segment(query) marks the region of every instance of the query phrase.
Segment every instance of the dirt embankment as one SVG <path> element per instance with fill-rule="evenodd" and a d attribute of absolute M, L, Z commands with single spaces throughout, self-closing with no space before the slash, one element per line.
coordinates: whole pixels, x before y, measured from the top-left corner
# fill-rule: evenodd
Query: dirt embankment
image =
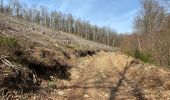
<path fill-rule="evenodd" d="M 2 89 L 2 93 L 4 97 L 8 97 L 8 91 L 15 90 L 29 91 L 36 90 L 41 87 L 42 82 L 53 81 L 52 77 L 65 80 L 70 80 L 70 74 L 71 76 L 70 70 L 74 65 L 73 61 L 76 61 L 76 59 L 90 55 L 92 56 L 101 50 L 110 50 L 114 48 L 107 46 L 80 38 L 76 36 L 62 32 L 57 31 L 53 30 L 34 24 L 12 17 L 6 15 L 0 14 L 0 56 L 1 60 L 0 69 L 0 85 Z"/>
<path fill-rule="evenodd" d="M 76 59 L 90 55 L 92 55 L 91 56 L 95 54 L 100 51 L 90 50 L 82 50 L 74 51 L 74 53 L 67 51 L 67 48 L 63 49 L 59 48 L 58 50 L 56 49 L 50 49 L 40 45 L 35 44 L 31 42 L 20 40 L 20 38 L 9 36 L 0 35 L 0 39 L 0 91 L 0 97 L 4 99 L 15 99 L 20 98 L 21 100 L 22 95 L 26 93 L 33 93 L 41 90 L 50 91 L 52 91 L 45 87 L 44 87 L 43 83 L 48 84 L 49 81 L 53 81 L 54 79 L 53 78 L 62 80 L 66 80 L 69 81 L 70 79 L 71 74 L 70 69 L 75 66 L 74 65 L 71 60 L 76 60 Z"/>
<path fill-rule="evenodd" d="M 49 30 L 44 28 L 44 32 L 38 31 L 40 26 L 32 26 L 32 24 L 29 28 L 25 27 L 30 25 L 30 23 L 23 22 L 7 16 L 7 18 L 2 18 L 0 24 L 0 63 L 1 61 L 0 68 L 0 93 L 3 98 L 15 98 L 14 93 L 15 95 L 20 94 L 27 92 L 36 91 L 44 88 L 42 83 L 45 82 L 47 85 L 48 81 L 53 81 L 52 77 L 59 79 L 66 80 L 70 80 L 70 74 L 71 76 L 70 70 L 74 65 L 73 61 L 80 57 L 84 57 L 89 55 L 91 56 L 95 54 L 101 50 L 95 47 L 90 48 L 80 44 L 71 39 L 68 38 L 67 34 L 63 33 L 59 33 L 55 31 Z M 64 42 L 67 37 L 71 43 Z M 55 35 L 56 39 L 53 38 L 51 32 Z M 37 28 L 37 30 L 32 30 L 32 28 Z M 50 34 L 44 34 L 48 32 Z M 1 17 L 5 15 L 1 15 Z M 82 40 L 85 41 L 87 40 Z"/>

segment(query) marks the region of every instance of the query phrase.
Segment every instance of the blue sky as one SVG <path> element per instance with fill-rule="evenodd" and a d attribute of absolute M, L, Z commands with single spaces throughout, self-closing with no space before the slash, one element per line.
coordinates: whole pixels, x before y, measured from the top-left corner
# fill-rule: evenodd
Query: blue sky
<path fill-rule="evenodd" d="M 138 11 L 140 3 L 138 2 L 141 0 L 21 0 L 30 6 L 31 5 L 43 5 L 47 7 L 47 8 L 51 10 L 55 10 L 60 11 L 64 13 L 70 13 L 77 17 L 79 17 L 84 20 L 90 21 L 90 23 L 95 24 L 99 26 L 109 26 L 114 29 L 118 32 L 120 33 L 125 32 L 130 32 L 134 29 L 132 29 L 133 24 L 133 19 L 136 15 Z"/>

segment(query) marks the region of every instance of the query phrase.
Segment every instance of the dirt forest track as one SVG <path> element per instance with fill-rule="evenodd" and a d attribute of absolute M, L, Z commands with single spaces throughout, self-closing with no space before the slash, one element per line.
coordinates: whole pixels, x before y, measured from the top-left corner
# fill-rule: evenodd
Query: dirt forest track
<path fill-rule="evenodd" d="M 111 73 L 109 74 L 114 76 L 112 78 L 115 76 L 117 76 L 117 73 L 115 73 L 112 71 L 113 69 L 113 64 L 109 55 L 107 54 L 99 54 L 99 55 L 91 59 L 90 63 L 88 64 L 86 68 L 87 68 L 82 74 L 80 78 L 76 83 L 79 87 L 83 87 L 78 89 L 77 90 L 76 88 L 74 92 L 70 94 L 70 99 L 77 99 L 77 100 L 81 98 L 83 99 L 84 97 L 88 99 L 106 99 L 109 97 L 105 97 L 110 94 L 104 94 L 104 96 L 101 95 L 104 93 L 105 92 L 100 90 L 103 89 L 106 91 L 108 91 L 109 85 L 108 83 L 112 82 L 109 80 L 104 80 L 109 76 L 105 74 Z M 117 71 L 115 68 L 114 70 Z M 115 80 L 111 80 L 113 81 Z M 100 92 L 104 92 L 102 93 Z"/>
<path fill-rule="evenodd" d="M 79 58 L 74 62 L 77 67 L 72 68 L 71 73 L 71 81 L 65 80 L 59 80 L 52 77 L 52 81 L 47 81 L 43 80 L 41 84 L 41 89 L 35 92 L 28 94 L 24 94 L 21 98 L 25 97 L 29 100 L 170 100 L 170 73 L 169 69 L 161 68 L 150 64 L 146 64 L 139 61 L 122 53 L 118 52 L 107 52 L 101 51 L 95 55 Z"/>
<path fill-rule="evenodd" d="M 110 53 L 100 52 L 100 53 L 96 55 L 85 60 L 83 60 L 87 63 L 82 63 L 81 74 L 80 72 L 79 78 L 75 79 L 72 86 L 62 86 L 57 88 L 62 90 L 69 89 L 70 89 L 66 97 L 61 99 L 72 100 L 128 100 L 145 100 L 150 99 L 148 100 L 157 99 L 170 99 L 170 90 L 168 89 L 166 81 L 170 79 L 169 74 L 170 76 L 170 72 L 167 72 L 161 69 L 157 70 L 156 70 L 155 66 L 149 66 L 140 62 L 139 61 L 120 53 Z M 155 73 L 159 73 L 159 75 L 157 74 Z"/>
<path fill-rule="evenodd" d="M 18 39 L 23 42 L 24 48 L 27 48 L 23 52 L 24 61 L 27 61 L 26 65 L 31 65 L 34 67 L 42 67 L 41 64 L 45 68 L 53 68 L 53 61 L 63 68 L 63 66 L 70 65 L 65 69 L 72 67 L 70 71 L 71 78 L 69 78 L 70 80 L 59 79 L 49 74 L 49 80 L 42 79 L 40 84 L 40 88 L 35 92 L 26 93 L 21 95 L 14 95 L 19 98 L 31 100 L 137 100 L 170 100 L 170 69 L 162 67 L 157 67 L 153 65 L 144 63 L 118 51 L 118 49 L 101 44 L 97 43 L 66 33 L 50 29 L 37 25 L 12 17 L 0 14 L 0 36 L 13 37 Z M 5 72 L 9 68 L 0 61 L 0 71 Z M 6 55 L 6 52 L 2 48 L 0 54 L 2 55 Z"/>

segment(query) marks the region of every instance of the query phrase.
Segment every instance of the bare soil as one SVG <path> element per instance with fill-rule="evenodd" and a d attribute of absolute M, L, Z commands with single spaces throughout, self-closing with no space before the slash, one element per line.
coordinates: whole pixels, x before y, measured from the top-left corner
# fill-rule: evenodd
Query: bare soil
<path fill-rule="evenodd" d="M 138 99 L 136 100 L 141 100 L 170 99 L 170 91 L 168 88 L 169 86 L 170 74 L 169 70 L 166 70 L 161 68 L 157 68 L 156 66 L 145 64 L 139 61 L 118 52 L 114 53 L 109 53 L 101 52 L 96 55 L 97 56 L 92 57 L 88 63 L 84 64 L 83 63 L 84 69 L 84 71 L 82 71 L 77 80 L 74 84 L 73 86 L 68 86 L 68 88 L 73 88 L 73 89 L 66 99 L 75 100 L 125 100 L 129 99 L 133 100 Z"/>
<path fill-rule="evenodd" d="M 41 95 L 39 94 L 34 95 L 36 96 L 30 96 L 32 97 L 28 99 L 39 99 L 54 100 L 166 100 L 170 99 L 170 87 L 169 89 L 170 83 L 169 84 L 170 76 L 170 72 L 168 69 L 164 68 L 160 68 L 153 65 L 147 64 L 145 64 L 137 60 L 123 54 L 119 52 L 107 52 L 109 53 L 104 52 L 100 52 L 93 56 L 89 56 L 82 58 L 79 59 L 79 62 L 76 62 L 77 67 L 73 68 L 71 72 L 72 73 L 72 77 L 70 81 L 53 80 L 53 84 L 55 84 L 55 86 L 52 91 L 48 92 L 48 93 L 40 91 Z"/>
<path fill-rule="evenodd" d="M 170 69 L 162 67 L 157 67 L 153 65 L 144 63 L 131 57 L 119 52 L 117 48 L 113 48 L 105 45 L 86 40 L 70 34 L 53 30 L 15 18 L 6 15 L 0 14 L 0 36 L 9 37 L 14 37 L 18 39 L 20 43 L 21 48 L 13 50 L 14 49 L 7 48 L 0 44 L 0 98 L 4 99 L 19 100 L 27 99 L 30 100 L 127 100 L 170 100 Z M 2 59 L 7 59 L 14 67 L 14 68 L 4 63 Z M 26 92 L 24 91 L 30 89 L 30 90 Z"/>

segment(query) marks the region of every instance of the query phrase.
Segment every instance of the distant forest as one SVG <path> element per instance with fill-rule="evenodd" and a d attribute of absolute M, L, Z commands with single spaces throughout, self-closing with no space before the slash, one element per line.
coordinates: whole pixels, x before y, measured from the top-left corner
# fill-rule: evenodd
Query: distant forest
<path fill-rule="evenodd" d="M 27 4 L 19 2 L 22 0 L 9 0 L 8 3 L 9 4 L 4 5 L 3 0 L 0 0 L 1 2 L 1 12 L 23 19 L 30 22 L 37 23 L 37 24 L 61 31 L 74 34 L 85 38 L 89 40 L 91 40 L 102 43 L 112 46 L 115 46 L 115 42 L 116 32 L 111 29 L 112 28 L 106 27 L 98 27 L 97 25 L 93 25 L 91 24 L 87 21 L 81 20 L 80 18 L 76 18 L 71 14 L 66 14 L 56 11 L 50 11 L 46 8 L 48 7 L 42 6 L 42 5 L 38 7 L 34 5 L 30 9 L 27 5 Z"/>
<path fill-rule="evenodd" d="M 133 26 L 134 31 L 130 34 L 117 34 L 117 32 L 112 29 L 108 27 L 99 27 L 95 25 L 90 24 L 90 22 L 79 19 L 81 18 L 76 18 L 71 14 L 66 14 L 56 11 L 50 11 L 44 6 L 38 6 L 40 7 L 32 6 L 30 9 L 25 3 L 21 3 L 20 0 L 8 0 L 8 4 L 4 4 L 3 0 L 0 0 L 0 9 L 1 13 L 8 14 L 27 21 L 39 24 L 39 25 L 44 26 L 61 31 L 74 34 L 87 39 L 90 40 L 98 42 L 115 47 L 120 47 L 122 51 L 141 60 L 145 62 L 153 63 L 164 66 L 170 66 L 170 10 L 170 0 L 140 0 L 141 4 L 141 7 L 137 15 L 134 19 Z"/>

